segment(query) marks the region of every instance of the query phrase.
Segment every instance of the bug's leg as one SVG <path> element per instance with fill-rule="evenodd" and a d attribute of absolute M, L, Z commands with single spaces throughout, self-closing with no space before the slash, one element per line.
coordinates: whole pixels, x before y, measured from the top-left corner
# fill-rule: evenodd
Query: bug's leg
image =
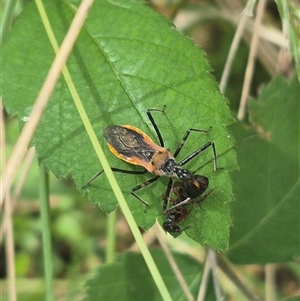
<path fill-rule="evenodd" d="M 215 188 L 214 188 L 202 195 L 200 199 L 194 201 L 193 203 L 197 205 L 201 203 L 211 194 L 215 191 Z"/>
<path fill-rule="evenodd" d="M 218 170 L 217 169 L 216 153 L 215 146 L 213 142 L 209 142 L 204 145 L 181 161 L 179 164 L 181 166 L 185 165 L 187 163 L 199 154 L 211 146 L 212 147 L 213 155 L 214 167 L 214 171 Z M 191 128 L 192 129 L 187 130 L 182 139 L 175 152 L 174 153 L 174 157 L 176 158 L 182 149 L 189 136 L 191 132 L 198 132 L 207 134 L 211 129 L 213 127 L 209 127 L 207 130 L 203 130 Z"/>
<path fill-rule="evenodd" d="M 100 171 L 93 176 L 87 183 L 82 186 L 82 189 L 84 189 L 88 187 L 92 182 L 102 174 L 104 170 L 102 170 Z"/>
<path fill-rule="evenodd" d="M 184 200 L 183 201 L 176 204 L 169 208 L 165 211 L 166 214 L 170 214 L 174 212 L 180 208 L 186 207 L 187 206 L 191 204 L 196 205 L 197 205 L 204 201 L 215 189 L 213 189 L 208 192 L 202 195 L 200 199 L 197 200 L 189 198 L 189 197 Z M 187 216 L 190 212 L 192 208 L 191 208 L 187 214 Z"/>
<path fill-rule="evenodd" d="M 111 170 L 114 172 L 118 172 L 126 174 L 131 174 L 135 175 L 144 174 L 148 172 L 146 169 L 142 170 L 125 170 L 117 168 L 112 167 Z"/>
<path fill-rule="evenodd" d="M 139 174 L 143 174 L 147 173 L 147 170 L 145 169 L 140 171 L 126 170 L 121 169 L 112 167 L 111 170 L 114 172 L 118 172 L 126 174 L 131 174 L 135 175 Z M 104 170 L 101 170 L 101 171 L 95 174 L 87 183 L 82 186 L 82 190 L 83 189 L 87 188 L 90 184 L 104 172 Z"/>
<path fill-rule="evenodd" d="M 195 202 L 195 201 L 188 197 L 189 198 L 187 198 L 181 202 L 180 202 L 169 208 L 164 212 L 167 214 L 169 214 L 173 212 L 178 208 L 181 208 L 186 206 Z"/>
<path fill-rule="evenodd" d="M 214 170 L 215 171 L 217 171 L 218 167 L 217 166 L 216 154 L 215 145 L 213 142 L 207 142 L 206 144 L 202 146 L 197 150 L 182 160 L 179 164 L 181 167 L 190 161 L 205 150 L 210 147 L 212 147 L 213 154 Z"/>
<path fill-rule="evenodd" d="M 166 191 L 163 195 L 162 200 L 163 200 L 163 204 L 162 211 L 165 212 L 166 212 L 167 207 L 170 199 L 170 196 L 173 185 L 173 180 L 174 179 L 170 178 L 168 183 Z"/>
<path fill-rule="evenodd" d="M 136 194 L 136 190 L 137 191 L 146 187 L 150 185 L 158 180 L 160 176 L 155 176 L 157 177 L 154 177 L 144 182 L 143 183 L 136 186 L 131 189 L 131 194 L 135 197 L 141 202 L 145 205 L 148 206 L 150 205 L 141 198 L 141 197 Z"/>
<path fill-rule="evenodd" d="M 204 130 L 191 128 L 185 132 L 185 133 L 180 143 L 174 153 L 174 157 L 176 158 L 180 152 L 188 138 L 191 132 L 198 132 L 207 134 L 210 130 L 213 127 L 210 127 L 206 130 Z"/>
<path fill-rule="evenodd" d="M 162 136 L 158 127 L 151 113 L 151 112 L 155 111 L 163 113 L 165 109 L 166 105 L 164 105 L 163 109 L 148 109 L 147 112 L 148 117 L 154 128 L 158 138 L 161 146 L 164 147 L 164 142 Z"/>
<path fill-rule="evenodd" d="M 191 227 L 191 225 L 186 226 L 185 228 L 181 229 L 181 232 L 185 231 Z"/>

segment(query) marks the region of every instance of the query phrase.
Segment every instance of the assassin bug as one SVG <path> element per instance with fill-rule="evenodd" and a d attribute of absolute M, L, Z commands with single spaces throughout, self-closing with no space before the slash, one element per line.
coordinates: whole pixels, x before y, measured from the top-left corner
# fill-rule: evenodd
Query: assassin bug
<path fill-rule="evenodd" d="M 172 178 L 176 177 L 182 180 L 192 178 L 193 176 L 187 169 L 181 168 L 187 163 L 209 147 L 212 147 L 214 158 L 214 170 L 216 170 L 216 154 L 215 147 L 213 142 L 208 142 L 189 155 L 178 163 L 177 163 L 175 159 L 180 152 L 191 132 L 198 132 L 207 133 L 209 130 L 202 130 L 191 128 L 185 132 L 182 140 L 172 156 L 170 150 L 164 147 L 164 142 L 161 134 L 155 122 L 151 112 L 155 111 L 164 113 L 165 106 L 163 110 L 157 109 L 147 109 L 147 115 L 154 128 L 161 146 L 155 144 L 152 139 L 139 129 L 130 125 L 113 125 L 104 129 L 104 136 L 112 153 L 119 158 L 129 163 L 144 167 L 144 170 L 140 171 L 130 171 L 112 167 L 112 171 L 130 174 L 143 174 L 148 171 L 156 176 L 138 185 L 131 189 L 131 194 L 144 204 L 149 205 L 141 197 L 136 194 L 137 191 L 153 183 L 158 180 L 160 176 L 166 176 L 171 178 L 167 187 L 172 187 Z M 94 179 L 100 175 L 103 171 L 101 171 L 94 176 L 83 188 L 90 184 Z"/>
<path fill-rule="evenodd" d="M 188 226 L 182 229 L 176 224 L 183 221 L 190 213 L 191 209 L 187 209 L 188 205 L 202 202 L 211 192 L 204 195 L 203 194 L 208 187 L 209 181 L 207 177 L 200 175 L 193 175 L 192 178 L 185 179 L 180 182 L 176 182 L 172 187 L 168 188 L 162 199 L 164 202 L 163 211 L 167 218 L 167 219 L 163 224 L 163 228 L 168 232 L 173 233 L 175 232 L 180 233 L 184 231 L 190 227 Z M 177 196 L 176 199 L 169 198 L 171 191 Z M 170 201 L 173 206 L 166 210 L 166 205 Z M 201 200 L 194 200 L 197 198 L 202 195 Z"/>

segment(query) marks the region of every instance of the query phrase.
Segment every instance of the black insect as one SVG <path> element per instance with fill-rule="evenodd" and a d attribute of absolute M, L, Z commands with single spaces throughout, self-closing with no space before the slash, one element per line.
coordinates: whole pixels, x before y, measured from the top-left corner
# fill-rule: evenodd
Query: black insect
<path fill-rule="evenodd" d="M 191 177 L 177 182 L 172 186 L 167 188 L 167 190 L 163 196 L 163 211 L 166 216 L 166 220 L 163 224 L 163 228 L 167 231 L 171 233 L 175 232 L 180 233 L 184 231 L 189 228 L 189 226 L 181 229 L 178 223 L 182 222 L 189 214 L 192 208 L 190 205 L 202 202 L 206 198 L 208 194 L 202 194 L 208 189 L 209 181 L 207 177 L 200 175 L 194 175 Z M 171 198 L 170 195 L 171 193 L 175 194 L 177 198 Z M 165 209 L 170 202 L 172 205 L 169 209 Z M 202 197 L 197 200 L 200 196 Z"/>

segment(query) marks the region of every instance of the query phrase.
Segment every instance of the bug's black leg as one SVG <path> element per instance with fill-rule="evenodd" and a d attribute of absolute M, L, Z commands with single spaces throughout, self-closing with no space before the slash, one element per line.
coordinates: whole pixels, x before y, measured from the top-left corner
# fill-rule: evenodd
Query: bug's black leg
<path fill-rule="evenodd" d="M 138 196 L 135 192 L 141 189 L 150 185 L 158 180 L 160 176 L 155 176 L 157 177 L 154 177 L 148 180 L 143 183 L 138 185 L 131 189 L 131 194 L 144 204 L 144 205 L 149 206 L 149 204 L 143 200 L 140 196 Z"/>
<path fill-rule="evenodd" d="M 165 212 L 166 212 L 167 207 L 170 199 L 170 196 L 173 185 L 173 179 L 171 178 L 170 177 L 166 191 L 164 194 L 162 200 L 163 198 L 163 204 L 162 211 Z"/>
<path fill-rule="evenodd" d="M 214 171 L 218 170 L 217 169 L 216 153 L 215 146 L 213 142 L 209 142 L 207 143 L 199 148 L 199 149 L 195 151 L 180 162 L 178 165 L 183 166 L 199 154 L 211 146 L 213 151 Z M 189 136 L 191 132 L 199 132 L 207 134 L 210 130 L 213 127 L 209 127 L 207 130 L 203 130 L 191 128 L 192 129 L 187 130 L 182 139 L 182 140 L 174 153 L 174 157 L 176 158 L 182 149 Z"/>
<path fill-rule="evenodd" d="M 88 187 L 92 182 L 102 174 L 104 170 L 101 170 L 101 171 L 95 174 L 87 183 L 82 186 L 82 189 L 84 189 Z"/>
<path fill-rule="evenodd" d="M 164 105 L 163 109 L 148 109 L 147 112 L 148 117 L 152 124 L 158 137 L 159 141 L 161 146 L 164 147 L 164 142 L 162 136 L 156 123 L 151 113 L 153 111 L 155 111 L 163 113 L 165 109 L 166 106 Z"/>
<path fill-rule="evenodd" d="M 126 174 L 131 174 L 135 175 L 144 174 L 148 172 L 146 169 L 142 170 L 125 170 L 117 168 L 112 167 L 111 170 L 114 172 L 118 172 Z"/>
<path fill-rule="evenodd" d="M 202 146 L 197 150 L 182 160 L 178 165 L 182 166 L 189 162 L 190 161 L 198 155 L 209 147 L 212 147 L 213 154 L 214 170 L 215 171 L 217 171 L 217 166 L 216 153 L 215 146 L 213 142 L 207 142 L 206 144 Z"/>
<path fill-rule="evenodd" d="M 145 169 L 140 171 L 126 170 L 121 169 L 112 167 L 111 170 L 114 172 L 118 172 L 126 174 L 131 174 L 135 175 L 139 174 L 143 174 L 147 173 L 147 170 Z M 88 186 L 97 178 L 105 171 L 103 170 L 101 170 L 101 171 L 95 174 L 87 183 L 82 186 L 82 189 L 84 189 Z"/>
<path fill-rule="evenodd" d="M 196 129 L 190 128 L 192 129 L 187 130 L 182 139 L 180 143 L 174 153 L 174 157 L 176 158 L 180 152 L 188 138 L 191 132 L 199 132 L 207 134 L 211 128 L 211 126 L 208 130 L 204 130 Z"/>

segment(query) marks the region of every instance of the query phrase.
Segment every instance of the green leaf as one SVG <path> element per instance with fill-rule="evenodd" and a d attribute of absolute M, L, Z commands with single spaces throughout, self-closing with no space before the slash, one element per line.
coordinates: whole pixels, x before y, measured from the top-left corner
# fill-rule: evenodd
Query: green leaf
<path fill-rule="evenodd" d="M 141 295 L 144 301 L 150 300 L 153 301 L 162 299 L 158 292 L 141 255 L 133 253 L 118 255 L 114 264 L 105 264 L 98 268 L 95 274 L 86 284 L 87 293 L 83 301 L 104 300 L 141 300 Z M 187 256 L 179 254 L 173 254 L 180 270 L 191 292 L 196 298 L 199 288 L 200 282 L 202 275 L 202 268 L 199 263 Z M 152 254 L 157 265 L 169 290 L 172 294 L 173 300 L 187 300 L 164 254 L 160 251 L 156 250 Z M 206 300 L 215 300 L 214 292 L 211 281 L 207 291 Z"/>
<path fill-rule="evenodd" d="M 165 114 L 155 113 L 154 117 L 162 133 L 166 147 L 174 151 L 181 141 L 185 131 L 190 128 L 207 129 L 212 126 L 208 134 L 192 133 L 177 159 L 181 160 L 208 141 L 214 141 L 218 154 L 222 154 L 232 147 L 234 141 L 225 128 L 232 120 L 226 101 L 219 91 L 217 84 L 209 73 L 210 68 L 204 54 L 196 46 L 192 41 L 178 32 L 169 21 L 138 1 L 108 1 L 102 0 L 95 2 L 84 25 L 67 65 L 89 116 L 112 166 L 129 170 L 141 170 L 141 168 L 125 163 L 110 153 L 103 137 L 103 129 L 110 124 L 130 124 L 139 128 L 146 133 L 158 144 L 155 132 L 146 114 L 147 108 L 161 108 L 166 105 Z M 63 78 L 58 83 L 42 119 L 33 141 L 40 161 L 59 178 L 71 175 L 79 189 L 101 169 L 100 165 L 74 105 Z M 35 6 L 32 2 L 18 19 L 6 40 L 3 51 L 3 97 L 7 111 L 25 120 L 38 93 L 54 55 Z M 220 251 L 227 248 L 230 219 L 228 202 L 232 199 L 231 182 L 227 171 L 235 168 L 235 156 L 233 152 L 220 156 L 217 161 L 221 169 L 217 172 L 213 172 L 212 155 L 209 149 L 196 159 L 188 163 L 186 167 L 192 171 L 208 176 L 210 183 L 209 191 L 213 191 L 200 206 L 194 205 L 191 212 L 182 225 L 193 225 L 186 233 L 199 243 L 210 245 Z M 151 186 L 137 192 L 150 205 L 147 209 L 130 194 L 131 188 L 151 178 L 150 174 L 143 176 L 116 174 L 128 203 L 139 226 L 147 230 L 158 218 L 161 223 L 166 219 L 161 210 L 162 198 L 168 179 L 163 178 Z M 46 10 L 58 40 L 62 39 L 73 16 L 73 7 L 65 1 L 47 1 Z M 102 175 L 88 186 L 90 199 L 106 212 L 110 212 L 116 208 L 117 203 L 105 176 Z"/>
<path fill-rule="evenodd" d="M 230 247 L 227 254 L 231 261 L 241 264 L 278 262 L 290 261 L 300 255 L 300 233 L 299 172 L 300 168 L 299 157 L 300 118 L 299 113 L 299 84 L 295 76 L 289 85 L 282 77 L 277 77 L 266 87 L 262 91 L 258 100 L 251 100 L 249 104 L 250 110 L 250 119 L 260 136 L 253 131 L 239 129 L 234 132 L 239 143 L 237 150 L 239 161 L 240 170 L 233 173 L 234 188 L 237 201 L 231 203 L 233 226 L 231 232 Z"/>

